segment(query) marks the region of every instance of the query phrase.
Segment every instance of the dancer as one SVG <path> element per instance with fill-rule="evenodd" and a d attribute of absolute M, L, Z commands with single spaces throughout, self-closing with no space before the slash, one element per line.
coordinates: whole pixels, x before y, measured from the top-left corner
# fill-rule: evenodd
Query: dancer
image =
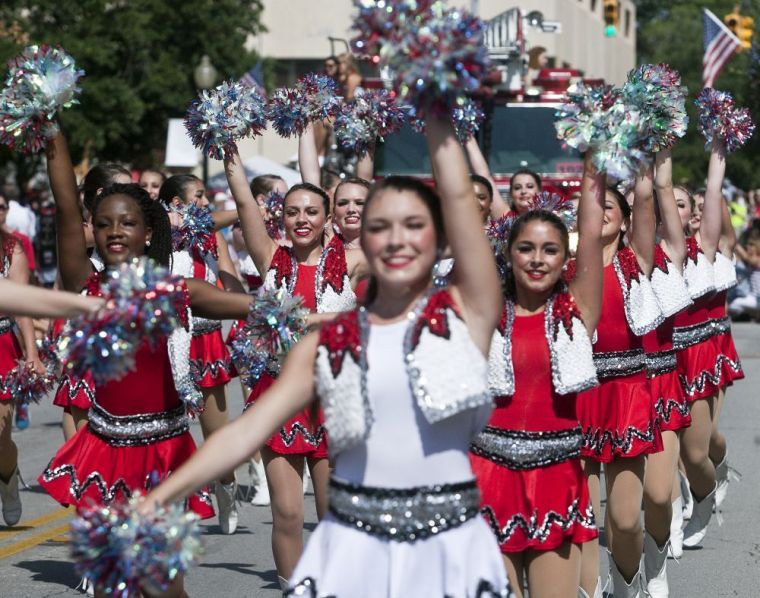
<path fill-rule="evenodd" d="M 312 184 L 304 183 L 293 186 L 284 198 L 284 230 L 291 247 L 281 246 L 268 236 L 264 220 L 250 191 L 238 153 L 234 153 L 224 165 L 231 191 L 238 207 L 244 239 L 258 272 L 264 272 L 265 288 L 283 290 L 288 294 L 303 297 L 305 306 L 312 311 L 311 323 L 331 318 L 334 313 L 351 309 L 355 304 L 354 288 L 366 269 L 364 257 L 360 250 L 346 248 L 339 242 L 325 243 L 324 232 L 329 210 L 329 199 L 326 193 Z M 273 516 L 272 543 L 275 562 L 282 583 L 289 578 L 302 551 L 303 541 L 303 475 L 304 461 L 308 465 L 314 489 L 318 517 L 323 517 L 327 507 L 327 485 L 329 474 L 326 439 L 320 415 L 315 418 L 311 411 L 305 409 L 286 423 L 261 449 L 269 488 Z M 246 401 L 247 406 L 253 404 L 275 381 L 274 372 L 265 372 Z"/>
<path fill-rule="evenodd" d="M 521 215 L 511 227 L 506 246 L 509 266 L 506 283 L 506 306 L 491 348 L 489 377 L 497 405 L 486 428 L 472 441 L 471 460 L 482 494 L 482 510 L 504 554 L 511 585 L 518 597 L 522 597 L 526 579 L 530 598 L 576 595 L 580 584 L 581 544 L 597 537 L 595 519 L 580 459 L 582 435 L 576 414 L 576 393 L 597 384 L 590 338 L 597 325 L 601 308 L 603 273 L 601 236 L 605 194 L 604 175 L 596 172 L 589 153 L 586 157 L 578 219 L 580 235 L 576 264 L 578 273 L 568 288 L 561 277 L 569 259 L 568 230 L 560 218 L 551 212 L 535 208 Z"/>
<path fill-rule="evenodd" d="M 436 193 L 418 180 L 391 176 L 374 188 L 365 207 L 362 241 L 373 277 L 368 307 L 342 315 L 301 341 L 291 352 L 278 380 L 244 415 L 205 443 L 195 458 L 147 496 L 142 509 L 188 496 L 198 484 L 246 458 L 264 443 L 273 430 L 312 402 L 315 388 L 325 412 L 335 467 L 331 484 L 330 513 L 320 522 L 291 578 L 288 595 L 389 597 L 424 596 L 492 597 L 506 595 L 507 580 L 495 540 L 478 513 L 479 495 L 467 458 L 468 443 L 487 420 L 491 409 L 485 356 L 499 315 L 500 289 L 490 250 L 481 228 L 462 150 L 450 122 L 428 119 L 426 129 L 443 209 L 442 220 Z M 445 244 L 443 227 L 460 269 L 456 286 L 438 292 L 431 285 L 431 268 Z"/>
<path fill-rule="evenodd" d="M 492 176 L 488 162 L 483 154 L 475 137 L 471 136 L 464 142 L 464 147 L 473 172 L 472 179 L 476 181 L 475 177 L 482 177 L 488 184 L 487 189 L 490 189 L 490 196 L 491 200 L 489 217 L 495 220 L 510 212 L 510 206 L 502 197 L 498 191 L 498 187 Z"/>
<path fill-rule="evenodd" d="M 190 347 L 190 363 L 193 376 L 203 395 L 204 408 L 199 417 L 204 439 L 225 425 L 229 420 L 225 387 L 235 374 L 228 349 L 223 339 L 221 322 L 192 315 L 192 339 Z M 226 291 L 245 292 L 238 278 L 224 236 L 216 232 L 211 240 L 211 248 L 199 247 L 179 248 L 173 252 L 172 272 L 187 278 L 201 279 L 215 286 L 218 278 Z M 193 175 L 174 175 L 164 182 L 159 192 L 159 201 L 169 209 L 193 204 L 199 208 L 207 209 L 209 204 L 203 182 Z M 238 515 L 235 500 L 237 492 L 237 485 L 234 471 L 228 471 L 215 484 L 220 527 L 223 534 L 233 534 L 237 529 Z"/>
<path fill-rule="evenodd" d="M 584 437 L 582 454 L 595 513 L 601 513 L 600 468 L 604 463 L 607 501 L 605 532 L 610 555 L 615 597 L 641 597 L 645 591 L 639 565 L 644 543 L 640 517 L 646 455 L 661 450 L 662 445 L 645 368 L 645 358 L 641 337 L 661 323 L 663 318 L 648 278 L 652 270 L 655 244 L 655 223 L 653 205 L 653 176 L 651 162 L 635 180 L 633 212 L 621 193 L 615 188 L 607 188 L 602 233 L 604 265 L 604 290 L 601 316 L 594 345 L 594 357 L 600 386 L 578 394 L 577 410 Z M 590 596 L 600 596 L 598 540 L 583 545 L 582 589 Z M 631 247 L 625 247 L 622 240 L 630 227 Z"/>
<path fill-rule="evenodd" d="M 146 190 L 154 201 L 158 199 L 160 189 L 167 178 L 163 172 L 155 169 L 145 169 L 140 174 L 139 183 L 140 187 Z"/>

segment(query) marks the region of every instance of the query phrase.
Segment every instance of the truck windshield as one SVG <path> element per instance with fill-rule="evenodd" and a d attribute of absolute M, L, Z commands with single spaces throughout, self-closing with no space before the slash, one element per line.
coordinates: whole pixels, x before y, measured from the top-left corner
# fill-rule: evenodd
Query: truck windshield
<path fill-rule="evenodd" d="M 428 175 L 432 171 L 426 143 L 424 136 L 416 132 L 409 125 L 404 125 L 401 130 L 388 137 L 385 143 L 379 145 L 375 158 L 375 166 L 376 174 L 380 176 L 397 175 Z"/>

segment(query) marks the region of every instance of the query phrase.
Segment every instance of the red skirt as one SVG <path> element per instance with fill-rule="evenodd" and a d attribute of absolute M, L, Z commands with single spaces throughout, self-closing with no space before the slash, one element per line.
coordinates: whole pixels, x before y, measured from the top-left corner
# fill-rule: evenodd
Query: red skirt
<path fill-rule="evenodd" d="M 315 415 L 310 408 L 306 408 L 287 421 L 276 434 L 267 441 L 266 446 L 276 453 L 286 455 L 300 455 L 310 458 L 328 458 L 327 438 L 322 409 L 319 409 Z M 246 402 L 245 409 L 249 407 L 269 388 L 275 383 L 276 379 L 268 373 L 264 373 L 254 387 Z"/>
<path fill-rule="evenodd" d="M 16 336 L 13 330 L 0 334 L 0 401 L 11 401 L 13 398 L 10 393 L 5 390 L 4 379 L 8 372 L 17 367 L 19 360 L 23 359 L 23 352 Z"/>
<path fill-rule="evenodd" d="M 682 350 L 677 353 L 677 359 L 679 378 L 682 387 L 688 401 L 693 401 L 709 397 L 716 394 L 722 389 L 730 385 L 736 380 L 742 379 L 744 375 L 740 360 L 730 332 L 716 335 Z"/>
<path fill-rule="evenodd" d="M 57 501 L 64 506 L 73 505 L 77 508 L 94 504 L 108 504 L 115 500 L 128 499 L 135 490 L 146 491 L 178 468 L 191 457 L 196 449 L 194 441 L 189 432 L 150 444 L 134 446 L 113 446 L 91 431 L 88 423 L 60 448 L 38 479 L 41 486 Z M 196 492 L 188 499 L 187 507 L 204 519 L 214 517 L 214 512 L 210 497 L 205 489 Z"/>
<path fill-rule="evenodd" d="M 84 378 L 79 379 L 69 374 L 64 374 L 54 397 L 53 404 L 62 408 L 68 413 L 72 406 L 85 410 L 89 409 L 92 405 L 94 394 L 94 383 L 90 375 L 86 374 Z"/>
<path fill-rule="evenodd" d="M 246 322 L 245 320 L 238 320 L 234 321 L 231 327 L 225 340 L 225 344 L 230 347 L 235 337 L 239 330 L 243 328 Z"/>
<path fill-rule="evenodd" d="M 529 550 L 555 550 L 567 541 L 578 544 L 595 539 L 598 535 L 587 484 L 578 457 L 555 464 L 527 470 L 512 470 L 483 457 L 470 453 L 470 460 L 481 491 L 481 511 L 495 535 L 503 553 L 514 553 Z"/>
<path fill-rule="evenodd" d="M 579 422 L 583 430 L 584 444 L 581 452 L 581 456 L 600 462 L 607 463 L 620 458 L 628 458 L 662 451 L 662 440 L 648 379 L 643 371 L 628 376 L 608 378 L 601 381 L 599 386 L 578 394 L 576 405 Z"/>
<path fill-rule="evenodd" d="M 221 329 L 192 336 L 190 347 L 190 360 L 192 372 L 197 384 L 202 388 L 210 388 L 228 383 L 236 374 L 232 365 L 229 351 L 222 336 Z"/>
<path fill-rule="evenodd" d="M 689 427 L 691 423 L 690 407 L 680 383 L 677 370 L 650 378 L 650 384 L 655 402 L 654 407 L 660 429 L 664 431 L 677 431 Z"/>

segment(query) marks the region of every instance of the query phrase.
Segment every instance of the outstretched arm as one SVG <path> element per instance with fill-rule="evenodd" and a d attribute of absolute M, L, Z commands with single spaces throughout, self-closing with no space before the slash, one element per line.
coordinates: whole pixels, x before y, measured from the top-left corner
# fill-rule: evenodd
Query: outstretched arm
<path fill-rule="evenodd" d="M 165 504 L 184 499 L 194 491 L 244 462 L 290 417 L 307 406 L 313 398 L 313 374 L 318 338 L 315 332 L 306 337 L 293 348 L 286 361 L 277 382 L 269 389 L 242 415 L 209 437 L 185 464 L 173 473 L 147 496 L 141 508 L 145 512 L 151 512 L 157 504 Z"/>
<path fill-rule="evenodd" d="M 636 255 L 640 267 L 648 277 L 651 273 L 654 261 L 654 248 L 656 240 L 656 221 L 654 211 L 653 180 L 653 165 L 650 163 L 644 167 L 640 173 L 636 176 L 634 188 L 634 201 L 632 211 L 631 234 L 631 247 Z"/>
<path fill-rule="evenodd" d="M 80 315 L 94 313 L 104 305 L 104 299 L 84 296 L 78 294 L 60 291 L 55 291 L 7 280 L 0 279 L 0 312 L 10 315 L 30 316 L 36 318 L 59 318 L 70 319 Z"/>
<path fill-rule="evenodd" d="M 56 220 L 59 266 L 63 288 L 70 291 L 78 292 L 83 288 L 93 269 L 87 254 L 82 215 L 79 203 L 76 180 L 66 140 L 62 131 L 48 143 L 46 151 L 48 176 L 56 206 Z"/>
<path fill-rule="evenodd" d="M 16 242 L 13 247 L 13 254 L 10 258 L 10 266 L 8 274 L 8 278 L 12 281 L 26 286 L 26 288 L 30 288 L 29 283 L 30 273 L 27 259 L 22 246 L 20 242 Z M 44 369 L 39 362 L 37 348 L 35 341 L 33 322 L 30 317 L 20 317 L 15 320 L 20 332 L 23 345 L 24 355 L 27 362 L 32 362 L 38 365 L 38 369 Z"/>
<path fill-rule="evenodd" d="M 190 304 L 194 315 L 210 319 L 222 320 L 229 319 L 246 319 L 248 315 L 252 297 L 244 293 L 223 291 L 217 287 L 203 280 L 186 278 L 185 280 L 190 296 Z"/>
<path fill-rule="evenodd" d="M 657 192 L 658 204 L 661 221 L 662 241 L 663 249 L 671 261 L 680 271 L 685 260 L 686 254 L 685 238 L 676 202 L 672 181 L 672 158 L 670 149 L 666 149 L 659 152 L 656 157 L 655 186 Z"/>
<path fill-rule="evenodd" d="M 212 212 L 212 219 L 214 223 L 214 227 L 217 231 L 232 225 L 239 221 L 237 210 L 217 210 Z"/>
<path fill-rule="evenodd" d="M 313 124 L 309 123 L 299 138 L 298 151 L 298 164 L 303 182 L 312 184 L 321 188 L 321 172 L 317 150 L 315 133 Z"/>
<path fill-rule="evenodd" d="M 596 328 L 600 317 L 603 291 L 603 256 L 602 229 L 606 191 L 604 173 L 598 172 L 592 161 L 592 153 L 588 151 L 585 158 L 580 200 L 577 214 L 578 244 L 576 255 L 576 275 L 570 286 L 571 292 L 582 313 L 584 322 L 590 336 Z"/>
<path fill-rule="evenodd" d="M 714 139 L 710 155 L 704 205 L 699 233 L 701 248 L 709 261 L 713 262 L 718 249 L 722 228 L 722 204 L 724 204 L 722 188 L 726 165 L 725 146 L 721 140 Z"/>
<path fill-rule="evenodd" d="M 480 148 L 474 136 L 470 136 L 465 143 L 465 147 L 467 154 L 473 173 L 477 174 L 486 178 L 491 185 L 493 193 L 493 200 L 491 206 L 491 218 L 498 219 L 510 210 L 508 203 L 502 198 L 499 192 L 495 181 L 492 176 L 489 165 Z"/>
<path fill-rule="evenodd" d="M 441 199 L 447 240 L 456 261 L 457 275 L 456 289 L 460 295 L 470 333 L 478 346 L 486 352 L 501 312 L 502 294 L 494 260 L 489 243 L 482 230 L 482 223 L 464 154 L 452 124 L 449 120 L 431 117 L 426 120 L 426 134 L 429 152 L 436 175 L 437 189 Z"/>
<path fill-rule="evenodd" d="M 259 273 L 266 273 L 269 268 L 273 256 L 278 246 L 268 235 L 265 223 L 257 203 L 250 189 L 244 169 L 237 151 L 235 151 L 229 159 L 225 160 L 225 173 L 234 199 L 238 209 L 241 227 L 247 250 L 251 256 Z"/>
<path fill-rule="evenodd" d="M 245 290 L 239 278 L 234 264 L 231 258 L 227 242 L 222 234 L 218 232 L 216 234 L 218 250 L 218 276 L 225 290 L 238 293 L 245 293 Z"/>

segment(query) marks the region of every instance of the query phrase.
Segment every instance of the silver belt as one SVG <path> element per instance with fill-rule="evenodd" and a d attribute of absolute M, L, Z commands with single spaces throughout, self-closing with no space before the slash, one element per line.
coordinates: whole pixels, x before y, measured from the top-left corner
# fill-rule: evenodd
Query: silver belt
<path fill-rule="evenodd" d="M 5 316 L 0 318 L 0 334 L 4 334 L 10 332 L 13 328 L 14 320 L 9 317 Z"/>
<path fill-rule="evenodd" d="M 641 348 L 628 351 L 623 351 L 594 353 L 593 358 L 594 364 L 596 368 L 598 378 L 602 378 L 621 377 L 631 375 L 645 369 L 646 364 L 644 351 Z"/>
<path fill-rule="evenodd" d="M 677 359 L 675 349 L 671 349 L 654 353 L 646 354 L 646 365 L 647 373 L 650 378 L 675 371 L 677 366 Z"/>
<path fill-rule="evenodd" d="M 112 415 L 94 402 L 89 411 L 89 427 L 91 431 L 104 439 L 111 446 L 135 446 L 151 444 L 181 435 L 189 430 L 189 423 L 183 405 L 169 411 L 127 416 Z"/>
<path fill-rule="evenodd" d="M 581 427 L 557 431 L 533 432 L 517 430 L 509 430 L 486 426 L 483 430 L 473 441 L 470 448 L 471 452 L 513 470 L 525 470 L 557 464 L 579 456 L 583 441 Z"/>
<path fill-rule="evenodd" d="M 403 489 L 368 487 L 340 481 L 332 478 L 329 489 L 329 510 L 335 518 L 368 534 L 399 542 L 411 542 L 429 537 L 459 526 L 479 514 L 480 494 L 475 480 L 462 483 L 417 487 Z"/>
<path fill-rule="evenodd" d="M 673 341 L 674 349 L 681 350 L 700 343 L 707 340 L 711 337 L 726 333 L 730 331 L 730 321 L 728 317 L 719 319 L 713 319 L 694 325 L 674 328 L 673 333 Z"/>
<path fill-rule="evenodd" d="M 192 332 L 193 336 L 205 334 L 223 329 L 220 321 L 197 317 L 193 317 L 192 322 Z"/>

